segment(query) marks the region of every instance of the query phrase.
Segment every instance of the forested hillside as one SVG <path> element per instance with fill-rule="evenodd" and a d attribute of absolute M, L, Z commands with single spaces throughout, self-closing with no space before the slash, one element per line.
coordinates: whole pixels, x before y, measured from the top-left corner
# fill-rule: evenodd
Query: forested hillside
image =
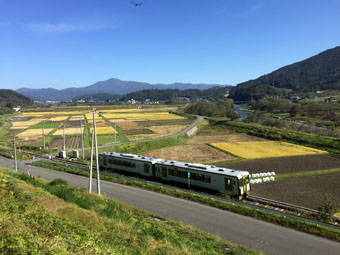
<path fill-rule="evenodd" d="M 261 76 L 259 78 L 238 84 L 231 92 L 231 97 L 237 101 L 247 101 L 253 99 L 257 100 L 257 99 L 279 95 L 280 97 L 290 93 L 294 93 L 315 92 L 319 90 L 326 90 L 331 89 L 340 90 L 340 46 L 336 47 L 337 48 L 330 49 L 310 58 L 281 68 L 269 74 Z"/>

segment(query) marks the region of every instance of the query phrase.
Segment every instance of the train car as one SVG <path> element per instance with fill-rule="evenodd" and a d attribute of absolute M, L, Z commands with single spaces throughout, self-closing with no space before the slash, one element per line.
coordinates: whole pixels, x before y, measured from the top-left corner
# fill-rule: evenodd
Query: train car
<path fill-rule="evenodd" d="M 101 170 L 114 170 L 118 172 L 134 174 L 143 176 L 151 178 L 155 176 L 155 172 L 154 165 L 157 162 L 162 161 L 162 159 L 158 159 L 131 154 L 127 154 L 111 152 L 104 152 L 99 155 L 99 165 Z"/>
<path fill-rule="evenodd" d="M 225 193 L 231 196 L 240 198 L 247 195 L 250 190 L 250 177 L 249 172 L 217 167 L 215 166 L 191 163 L 164 160 L 156 163 L 156 178 L 166 181 L 176 183 L 188 184 L 188 185 L 216 191 L 221 193 Z"/>
<path fill-rule="evenodd" d="M 188 185 L 200 188 L 224 193 L 236 198 L 240 198 L 246 196 L 250 190 L 250 177 L 249 172 L 230 169 L 207 165 L 173 161 L 142 156 L 131 154 L 126 154 L 111 152 L 104 152 L 99 155 L 99 161 L 100 169 L 110 171 L 132 174 L 138 175 L 149 178 L 153 180 L 159 180 L 176 184 L 184 185 Z"/>

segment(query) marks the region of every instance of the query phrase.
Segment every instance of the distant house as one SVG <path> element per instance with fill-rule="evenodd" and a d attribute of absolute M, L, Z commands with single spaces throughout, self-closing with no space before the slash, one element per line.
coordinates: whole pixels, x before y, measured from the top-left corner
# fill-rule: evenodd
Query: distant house
<path fill-rule="evenodd" d="M 330 98 L 326 98 L 325 101 L 326 102 L 336 102 L 336 99 L 333 97 L 328 97 Z"/>
<path fill-rule="evenodd" d="M 301 97 L 299 96 L 294 96 L 291 98 L 295 101 L 301 100 Z"/>

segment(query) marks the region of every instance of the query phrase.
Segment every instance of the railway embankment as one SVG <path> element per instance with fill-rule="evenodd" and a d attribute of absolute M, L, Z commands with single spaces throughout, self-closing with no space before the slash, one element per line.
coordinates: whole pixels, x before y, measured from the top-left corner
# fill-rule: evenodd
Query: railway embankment
<path fill-rule="evenodd" d="M 231 243 L 216 236 L 203 232 L 192 227 L 150 214 L 107 198 L 88 194 L 83 190 L 71 187 L 63 179 L 56 179 L 50 182 L 29 175 L 16 173 L 8 170 L 0 169 L 0 211 L 2 216 L 0 220 L 0 234 L 1 238 L 0 245 L 1 253 L 6 254 L 40 253 L 49 254 L 177 254 L 261 254 L 261 252 Z"/>
<path fill-rule="evenodd" d="M 333 240 L 340 241 L 340 228 L 335 226 L 336 227 L 329 226 L 320 222 L 315 221 L 315 217 L 307 214 L 296 217 L 296 215 L 289 216 L 289 214 L 283 213 L 279 210 L 268 210 L 268 209 L 255 206 L 247 206 L 247 204 L 242 204 L 232 200 L 228 201 L 221 199 L 217 199 L 211 196 L 207 196 L 197 193 L 169 187 L 162 185 L 158 185 L 145 181 L 134 180 L 130 178 L 123 178 L 118 176 L 106 175 L 101 175 L 101 180 L 113 182 L 136 187 L 168 195 L 185 199 L 204 204 L 243 215 L 248 216 L 276 224 L 319 236 Z M 41 162 L 35 162 L 34 165 L 37 166 L 83 176 L 89 176 L 89 172 L 86 170 L 64 165 L 59 165 Z M 93 178 L 96 178 L 95 172 Z M 306 220 L 302 217 L 306 217 Z"/>

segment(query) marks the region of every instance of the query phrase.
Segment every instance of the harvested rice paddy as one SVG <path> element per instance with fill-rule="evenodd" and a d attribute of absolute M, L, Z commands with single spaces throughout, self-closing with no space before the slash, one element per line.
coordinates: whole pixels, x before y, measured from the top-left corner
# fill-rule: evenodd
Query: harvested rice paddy
<path fill-rule="evenodd" d="M 207 163 L 214 162 L 232 160 L 236 158 L 228 154 L 204 144 L 200 145 L 182 145 L 157 149 L 148 151 L 141 153 L 141 155 L 172 160 L 188 162 L 192 162 Z"/>
<path fill-rule="evenodd" d="M 160 108 L 136 108 L 118 109 L 100 110 L 100 112 L 112 113 L 129 112 L 137 112 L 154 111 L 170 111 L 175 110 L 178 108 L 176 107 L 162 107 Z"/>
<path fill-rule="evenodd" d="M 185 125 L 173 125 L 171 126 L 157 126 L 149 127 L 147 128 L 155 133 L 151 134 L 146 134 L 132 135 L 128 136 L 128 139 L 132 141 L 138 141 L 146 139 L 150 139 L 162 137 L 172 135 L 182 130 L 187 126 Z"/>
<path fill-rule="evenodd" d="M 171 114 L 167 112 L 156 112 L 154 113 L 128 113 L 122 114 L 124 113 L 119 113 L 103 114 L 104 117 L 108 119 L 117 119 L 136 120 L 161 120 L 180 119 L 184 119 L 186 118 L 173 114 Z"/>
<path fill-rule="evenodd" d="M 28 138 L 32 139 L 33 137 L 37 138 L 38 137 L 42 137 L 42 130 L 40 129 L 28 129 L 16 135 L 16 137 L 17 137 L 21 139 Z M 54 129 L 50 128 L 46 128 L 45 130 L 44 128 L 44 133 L 47 135 L 49 133 Z"/>
<path fill-rule="evenodd" d="M 322 154 L 326 154 L 327 152 L 320 150 L 308 147 L 301 146 L 284 142 L 279 142 L 268 141 L 264 142 L 245 142 L 223 143 L 211 143 L 211 145 L 222 150 L 245 159 L 267 158 L 274 157 L 281 157 L 294 156 L 305 155 Z"/>
<path fill-rule="evenodd" d="M 10 129 L 25 129 L 31 126 L 39 123 L 46 120 L 45 118 L 35 118 L 31 119 L 27 121 L 19 121 L 11 122 L 12 126 Z"/>
<path fill-rule="evenodd" d="M 61 121 L 65 120 L 69 118 L 69 116 L 55 116 L 57 117 L 53 117 L 48 120 L 50 121 Z"/>
<path fill-rule="evenodd" d="M 65 135 L 70 135 L 81 134 L 81 132 L 80 127 L 73 127 L 71 128 L 65 128 Z M 53 133 L 54 136 L 61 135 L 63 135 L 63 129 L 58 129 L 57 131 Z"/>
<path fill-rule="evenodd" d="M 97 135 L 108 134 L 115 134 L 116 132 L 114 128 L 109 126 L 105 127 L 96 127 L 96 131 Z M 93 128 L 90 128 L 90 133 L 92 133 Z"/>

